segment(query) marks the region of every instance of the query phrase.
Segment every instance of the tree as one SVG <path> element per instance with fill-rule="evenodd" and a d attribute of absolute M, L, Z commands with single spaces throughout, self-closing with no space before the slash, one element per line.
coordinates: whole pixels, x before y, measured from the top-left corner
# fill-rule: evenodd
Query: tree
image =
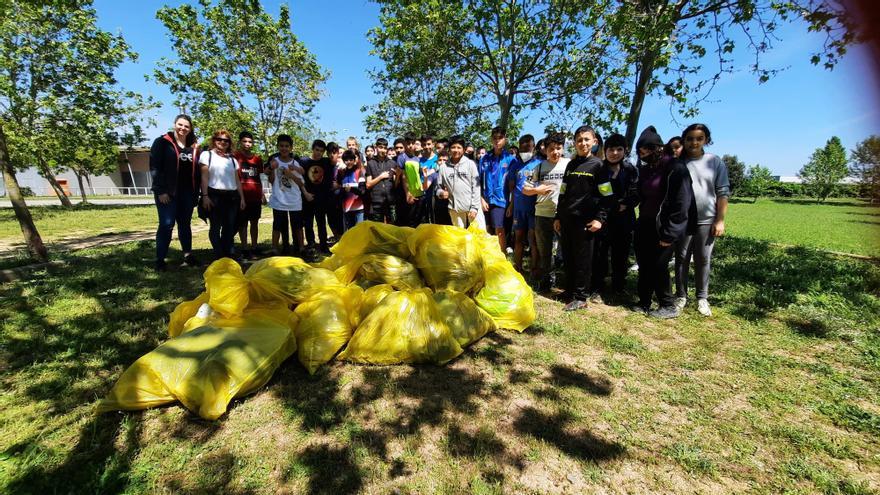
<path fill-rule="evenodd" d="M 136 57 L 122 37 L 100 30 L 96 24 L 96 13 L 89 0 L 45 0 L 37 2 L 0 2 L 0 161 L 7 190 L 31 256 L 44 262 L 48 256 L 17 183 L 15 172 L 34 164 L 51 176 L 53 146 L 58 143 L 63 128 L 77 125 L 77 115 L 87 115 L 91 118 L 113 119 L 118 111 L 117 102 L 125 99 L 124 93 L 118 88 L 113 73 L 121 63 Z M 52 186 L 58 191 L 57 183 Z"/>
<path fill-rule="evenodd" d="M 744 162 L 740 161 L 736 155 L 723 155 L 721 159 L 728 169 L 728 174 L 730 185 L 730 190 L 732 196 L 743 192 L 743 187 L 746 177 L 746 166 Z"/>
<path fill-rule="evenodd" d="M 803 166 L 799 174 L 803 180 L 805 188 L 809 191 L 812 196 L 816 197 L 818 202 L 824 201 L 827 197 L 831 195 L 838 183 L 848 175 L 847 159 L 846 152 L 838 137 L 834 136 L 826 142 L 825 147 L 816 149 L 807 164 Z"/>
<path fill-rule="evenodd" d="M 742 196 L 752 196 L 755 202 L 761 197 L 767 196 L 771 187 L 775 181 L 769 169 L 758 164 L 749 167 L 744 179 L 742 190 Z"/>
<path fill-rule="evenodd" d="M 861 142 L 851 152 L 851 158 L 850 173 L 859 179 L 860 191 L 860 196 L 870 198 L 872 204 L 880 198 L 880 136 L 876 135 L 872 135 Z"/>
<path fill-rule="evenodd" d="M 272 150 L 271 139 L 277 134 L 283 132 L 294 135 L 308 133 L 308 116 L 321 94 L 321 86 L 327 77 L 314 56 L 291 31 L 289 6 L 281 5 L 277 19 L 265 11 L 258 0 L 220 0 L 216 5 L 210 0 L 199 0 L 198 7 L 186 4 L 175 7 L 162 7 L 156 16 L 168 29 L 177 60 L 163 58 L 154 72 L 154 78 L 160 83 L 167 85 L 177 99 L 176 103 L 187 108 L 195 115 L 196 132 L 206 135 L 221 127 L 233 130 L 249 130 L 253 132 L 259 149 Z"/>
<path fill-rule="evenodd" d="M 601 24 L 610 7 L 611 0 L 599 0 L 587 3 L 580 0 L 432 0 L 417 2 L 402 0 L 380 0 L 380 23 L 367 34 L 384 66 L 371 74 L 377 91 L 388 104 L 380 104 L 366 121 L 367 127 L 380 128 L 374 121 L 385 118 L 416 124 L 437 121 L 444 134 L 451 127 L 462 128 L 469 119 L 481 120 L 491 113 L 499 125 L 509 127 L 521 109 L 571 107 L 576 99 L 587 99 L 596 116 L 616 115 L 617 102 L 602 92 L 607 77 L 614 82 L 615 61 L 607 53 L 608 39 Z M 391 108 L 399 113 L 385 116 Z"/>
<path fill-rule="evenodd" d="M 744 47 L 753 61 L 748 68 L 762 84 L 781 70 L 763 65 L 761 57 L 775 46 L 781 26 L 799 19 L 804 22 L 808 31 L 824 33 L 826 37 L 823 49 L 818 53 L 811 54 L 811 63 L 832 69 L 847 50 L 848 46 L 860 40 L 855 21 L 847 10 L 837 0 L 791 0 L 779 2 L 766 2 L 758 0 L 622 0 L 608 24 L 619 48 L 617 59 L 625 70 L 616 72 L 624 77 L 619 87 L 625 93 L 616 97 L 627 101 L 626 136 L 629 142 L 634 142 L 644 101 L 648 96 L 655 95 L 668 98 L 676 112 L 687 118 L 695 117 L 700 106 L 723 76 L 739 70 L 734 57 Z"/>

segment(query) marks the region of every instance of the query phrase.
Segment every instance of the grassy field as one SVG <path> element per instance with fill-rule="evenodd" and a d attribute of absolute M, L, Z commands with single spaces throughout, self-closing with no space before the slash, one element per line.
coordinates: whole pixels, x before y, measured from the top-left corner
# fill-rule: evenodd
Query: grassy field
<path fill-rule="evenodd" d="M 867 202 L 854 199 L 829 200 L 821 205 L 814 201 L 798 199 L 778 200 L 765 198 L 753 203 L 748 200 L 734 200 L 730 206 L 727 225 L 728 232 L 732 235 L 790 245 L 802 245 L 832 251 L 880 258 L 880 205 L 871 205 Z"/>
<path fill-rule="evenodd" d="M 47 244 L 64 238 L 83 237 L 110 233 L 133 232 L 155 229 L 158 222 L 156 208 L 152 205 L 113 206 L 107 205 L 77 205 L 70 209 L 59 206 L 29 207 L 30 211 L 38 230 Z M 23 242 L 20 228 L 12 208 L 0 208 L 0 241 L 15 242 Z"/>
<path fill-rule="evenodd" d="M 73 264 L 36 273 L 35 279 L 0 285 L 0 493 L 98 492 L 103 493 L 616 493 L 878 493 L 880 485 L 880 267 L 870 262 L 844 258 L 804 247 L 787 248 L 747 237 L 728 237 L 717 245 L 713 277 L 714 319 L 704 320 L 690 307 L 678 321 L 658 322 L 616 306 L 597 305 L 577 314 L 563 313 L 559 302 L 537 297 L 538 321 L 522 334 L 502 331 L 484 338 L 447 366 L 370 367 L 333 362 L 310 377 L 294 358 L 282 365 L 268 385 L 250 397 L 235 401 L 220 421 L 203 421 L 177 405 L 136 413 L 93 414 L 92 409 L 128 365 L 165 339 L 167 316 L 177 303 L 201 291 L 201 271 L 178 269 L 158 275 L 147 270 L 153 251 L 152 241 L 91 249 L 70 255 Z M 749 205 L 734 204 L 729 230 L 736 231 Z M 206 241 L 198 237 L 197 244 L 205 258 Z"/>

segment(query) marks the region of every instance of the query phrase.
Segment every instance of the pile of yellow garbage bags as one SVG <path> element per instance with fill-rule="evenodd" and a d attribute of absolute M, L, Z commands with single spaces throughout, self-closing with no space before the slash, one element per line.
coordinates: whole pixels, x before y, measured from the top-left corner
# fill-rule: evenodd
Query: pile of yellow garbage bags
<path fill-rule="evenodd" d="M 478 229 L 426 224 L 413 229 L 367 221 L 349 230 L 331 250 L 333 255 L 314 266 L 294 257 L 272 257 L 256 262 L 244 272 L 239 264 L 227 257 L 211 264 L 204 273 L 205 291 L 196 298 L 179 304 L 169 317 L 169 340 L 131 364 L 98 407 L 99 411 L 142 409 L 178 401 L 205 419 L 215 419 L 224 414 L 230 401 L 260 389 L 270 378 L 279 365 L 294 353 L 310 374 L 332 359 L 380 365 L 407 363 L 444 364 L 462 353 L 464 348 L 498 328 L 522 331 L 535 320 L 533 292 L 500 251 L 497 239 Z"/>

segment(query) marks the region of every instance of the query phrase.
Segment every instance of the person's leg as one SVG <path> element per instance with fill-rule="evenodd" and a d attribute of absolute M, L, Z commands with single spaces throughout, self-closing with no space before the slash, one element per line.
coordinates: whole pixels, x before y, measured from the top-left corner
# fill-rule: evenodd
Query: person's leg
<path fill-rule="evenodd" d="M 467 228 L 468 223 L 467 212 L 463 212 L 455 210 L 449 210 L 449 213 L 453 226 L 464 228 Z"/>
<path fill-rule="evenodd" d="M 238 194 L 227 194 L 222 195 L 221 224 L 220 240 L 221 242 L 221 249 L 223 256 L 232 257 L 233 253 L 234 240 L 237 229 L 237 221 L 240 210 L 240 200 Z"/>
<path fill-rule="evenodd" d="M 553 219 L 545 217 L 536 217 L 535 232 L 536 246 L 535 246 L 538 256 L 540 262 L 536 265 L 538 274 L 540 278 L 539 289 L 544 290 L 550 290 L 551 286 L 552 254 L 553 226 Z"/>
<path fill-rule="evenodd" d="M 289 214 L 291 227 L 293 231 L 294 240 L 297 248 L 297 253 L 301 253 L 304 249 L 303 220 L 302 211 L 291 211 Z"/>
<path fill-rule="evenodd" d="M 640 223 L 636 231 L 635 244 L 636 259 L 638 264 L 638 275 L 637 290 L 639 299 L 638 304 L 640 307 L 646 309 L 650 307 L 654 288 L 654 261 L 657 239 L 652 226 L 646 227 Z"/>
<path fill-rule="evenodd" d="M 514 251 L 513 256 L 515 269 L 519 272 L 523 272 L 523 262 L 524 246 L 528 232 L 528 231 L 524 229 L 514 228 Z"/>
<path fill-rule="evenodd" d="M 346 232 L 354 226 L 354 220 L 353 211 L 344 212 L 343 221 L 344 232 Z"/>
<path fill-rule="evenodd" d="M 211 244 L 215 260 L 224 257 L 221 244 L 220 235 L 223 222 L 223 214 L 220 196 L 210 189 L 208 195 L 212 204 L 209 214 L 209 240 Z"/>
<path fill-rule="evenodd" d="M 173 196 L 170 202 L 166 204 L 161 203 L 156 195 L 155 200 L 158 216 L 158 225 L 156 233 L 156 269 L 163 269 L 165 265 L 165 259 L 167 255 L 172 237 L 173 229 L 176 219 L 177 205 Z"/>
<path fill-rule="evenodd" d="M 272 247 L 276 255 L 281 253 L 281 249 L 279 243 L 279 239 L 282 235 L 282 226 L 284 225 L 284 221 L 279 217 L 284 214 L 286 219 L 286 213 L 282 211 L 276 209 L 272 209 L 273 217 Z"/>
<path fill-rule="evenodd" d="M 605 279 L 608 273 L 610 233 L 607 228 L 597 235 L 594 236 L 594 241 L 592 263 L 592 274 L 590 284 L 590 290 L 594 293 L 600 293 L 604 291 L 605 287 Z"/>
<path fill-rule="evenodd" d="M 175 199 L 176 204 L 175 215 L 175 221 L 178 227 L 178 236 L 184 258 L 188 260 L 192 251 L 192 233 L 191 226 L 193 210 L 195 206 L 196 199 L 192 191 L 187 189 L 178 191 L 177 197 Z"/>
<path fill-rule="evenodd" d="M 316 246 L 314 226 L 316 214 L 316 203 L 320 200 L 316 199 L 314 201 L 308 202 L 303 202 L 303 219 L 305 235 L 305 240 L 308 246 L 312 247 Z"/>
<path fill-rule="evenodd" d="M 328 250 L 327 240 L 328 242 L 327 231 L 327 212 L 322 206 L 316 205 L 314 215 L 317 226 L 319 245 L 319 249 L 324 250 Z"/>
<path fill-rule="evenodd" d="M 373 203 L 367 216 L 367 220 L 381 223 L 385 221 L 387 208 L 386 208 L 385 204 L 379 203 Z"/>
<path fill-rule="evenodd" d="M 250 220 L 250 227 L 251 249 L 254 250 L 258 247 L 257 246 L 259 234 L 259 217 L 254 220 Z"/>
<path fill-rule="evenodd" d="M 354 220 L 353 227 L 360 223 L 364 221 L 364 210 L 358 210 L 354 212 Z"/>
<path fill-rule="evenodd" d="M 688 278 L 692 249 L 693 236 L 687 234 L 685 237 L 673 244 L 674 248 L 674 272 L 675 294 L 676 299 L 687 299 L 687 294 Z"/>
<path fill-rule="evenodd" d="M 632 240 L 632 231 L 625 228 L 609 232 L 610 236 L 612 288 L 615 292 L 621 292 L 625 289 L 626 283 L 626 278 L 629 267 L 629 256 Z"/>
<path fill-rule="evenodd" d="M 327 218 L 327 222 L 334 237 L 337 242 L 342 236 L 344 232 L 343 212 L 339 198 L 333 197 L 328 203 L 326 211 Z"/>
<path fill-rule="evenodd" d="M 657 257 L 655 263 L 655 292 L 660 308 L 667 308 L 674 307 L 674 298 L 672 290 L 672 284 L 668 265 L 674 254 L 675 244 L 665 247 L 660 247 L 658 244 Z"/>
<path fill-rule="evenodd" d="M 692 247 L 694 256 L 695 274 L 696 298 L 699 300 L 708 298 L 708 290 L 711 267 L 711 259 L 715 238 L 711 233 L 711 225 L 699 225 Z"/>

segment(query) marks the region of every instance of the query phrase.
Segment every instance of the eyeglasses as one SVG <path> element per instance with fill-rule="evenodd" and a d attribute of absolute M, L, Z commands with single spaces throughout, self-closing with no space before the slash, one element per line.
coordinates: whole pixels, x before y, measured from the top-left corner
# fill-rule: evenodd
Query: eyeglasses
<path fill-rule="evenodd" d="M 227 138 L 223 138 L 215 137 L 217 138 L 213 138 L 215 142 L 220 142 L 231 143 L 231 140 Z"/>

